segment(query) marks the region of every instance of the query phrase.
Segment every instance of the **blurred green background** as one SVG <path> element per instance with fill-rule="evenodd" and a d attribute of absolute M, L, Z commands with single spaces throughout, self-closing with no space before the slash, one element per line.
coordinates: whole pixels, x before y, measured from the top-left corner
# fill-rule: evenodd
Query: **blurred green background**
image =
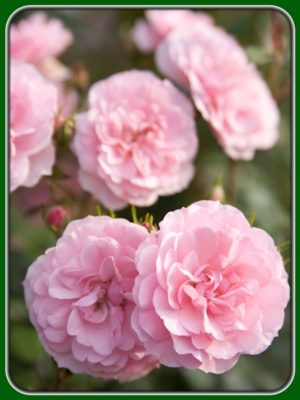
<path fill-rule="evenodd" d="M 274 61 L 277 56 L 273 46 L 274 22 L 279 21 L 282 27 L 281 36 L 283 50 L 280 56 L 280 68 L 277 85 L 278 102 L 281 114 L 280 139 L 273 149 L 266 151 L 258 151 L 253 161 L 238 164 L 235 205 L 248 217 L 253 210 L 256 214 L 254 225 L 267 231 L 278 245 L 289 240 L 291 235 L 291 180 L 292 166 L 291 139 L 291 103 L 289 87 L 291 48 L 291 30 L 287 18 L 276 11 L 276 17 L 270 10 L 258 9 L 206 9 L 215 19 L 216 23 L 235 36 L 246 49 L 251 60 L 255 62 L 267 81 L 274 72 Z M 43 211 L 43 197 L 48 198 L 41 188 L 41 203 L 34 201 L 35 189 L 20 188 L 11 195 L 10 200 L 9 319 L 9 372 L 11 380 L 18 388 L 28 391 L 41 391 L 52 390 L 55 386 L 55 371 L 52 361 L 40 345 L 35 330 L 29 321 L 23 295 L 22 281 L 30 264 L 48 248 L 55 245 L 56 237 L 45 225 L 41 216 Z M 170 392 L 239 391 L 271 391 L 278 390 L 287 383 L 291 375 L 291 314 L 288 306 L 284 325 L 270 347 L 262 354 L 255 356 L 242 355 L 233 369 L 221 375 L 207 374 L 199 370 L 191 371 L 183 368 L 173 369 L 162 366 L 145 377 L 133 382 L 120 384 L 115 381 L 105 381 L 85 375 L 71 376 L 62 387 L 62 391 L 97 391 L 101 392 L 148 391 Z M 143 9 L 48 9 L 47 16 L 61 19 L 74 34 L 74 42 L 59 60 L 68 65 L 81 61 L 90 75 L 90 84 L 118 72 L 133 69 L 149 69 L 160 75 L 155 67 L 152 54 L 144 55 L 137 50 L 130 39 L 129 33 L 137 17 L 143 16 Z M 218 176 L 222 175 L 226 190 L 228 179 L 228 161 L 206 123 L 198 113 L 197 120 L 200 143 L 200 148 L 196 161 L 196 174 L 188 189 L 177 195 L 162 198 L 154 205 L 145 209 L 137 208 L 138 216 L 143 216 L 148 212 L 152 213 L 157 224 L 167 213 L 207 197 Z M 62 192 L 58 196 L 58 203 L 67 204 L 75 218 L 83 217 L 89 213 L 96 215 L 96 203 L 86 194 L 81 195 L 80 206 Z M 66 158 L 75 163 L 75 159 L 66 148 L 57 155 L 59 159 Z M 14 15 L 13 23 L 31 14 L 33 9 Z M 116 214 L 131 220 L 130 207 Z M 291 257 L 287 249 L 283 254 L 284 260 Z M 291 277 L 290 263 L 286 262 L 286 269 Z M 88 88 L 81 91 L 84 97 Z"/>

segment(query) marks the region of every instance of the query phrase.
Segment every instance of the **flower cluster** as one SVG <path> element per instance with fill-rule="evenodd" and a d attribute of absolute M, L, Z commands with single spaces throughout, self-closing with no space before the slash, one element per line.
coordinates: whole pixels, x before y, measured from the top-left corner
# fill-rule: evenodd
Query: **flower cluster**
<path fill-rule="evenodd" d="M 269 346 L 283 325 L 285 308 L 289 300 L 289 286 L 283 260 L 271 237 L 263 230 L 252 227 L 241 211 L 230 205 L 223 205 L 225 194 L 221 176 L 211 191 L 210 200 L 197 202 L 167 214 L 157 228 L 150 213 L 139 221 L 132 206 L 133 223 L 116 217 L 113 210 L 121 210 L 130 204 L 142 207 L 153 205 L 159 198 L 181 192 L 188 187 L 195 174 L 194 161 L 200 148 L 194 106 L 210 125 L 220 145 L 231 159 L 252 160 L 257 149 L 268 149 L 278 141 L 279 112 L 267 85 L 236 39 L 217 26 L 210 14 L 185 10 L 149 10 L 134 25 L 131 38 L 141 52 L 155 52 L 156 67 L 169 79 L 161 79 L 151 71 L 134 69 L 117 73 L 94 83 L 80 103 L 87 106 L 74 114 L 79 101 L 79 81 L 89 81 L 85 68 L 64 66 L 57 58 L 73 41 L 73 34 L 57 19 L 48 19 L 44 13 L 34 13 L 28 18 L 10 26 L 10 190 L 35 186 L 43 175 L 51 175 L 43 182 L 48 194 L 47 201 L 36 202 L 46 224 L 58 238 L 56 246 L 49 249 L 29 267 L 23 284 L 29 316 L 46 351 L 59 366 L 75 373 L 85 373 L 107 380 L 130 381 L 144 376 L 161 365 L 199 370 L 219 374 L 232 368 L 242 354 L 259 354 Z M 87 216 L 92 206 L 99 216 Z"/>
<path fill-rule="evenodd" d="M 10 152 L 11 156 L 10 169 L 10 186 L 12 191 L 21 186 L 31 187 L 35 185 L 42 175 L 51 175 L 52 168 L 54 163 L 54 149 L 51 138 L 53 134 L 55 125 L 55 119 L 61 107 L 65 116 L 72 112 L 78 100 L 75 92 L 66 93 L 62 82 L 69 77 L 69 70 L 54 57 L 59 55 L 72 43 L 73 37 L 70 31 L 64 28 L 60 20 L 54 19 L 47 21 L 45 13 L 33 13 L 27 20 L 20 20 L 17 25 L 12 24 L 10 28 L 10 106 L 11 110 L 10 123 Z"/>
<path fill-rule="evenodd" d="M 65 28 L 60 20 L 56 19 L 47 20 L 46 15 L 42 12 L 36 12 L 29 16 L 28 19 L 22 19 L 16 25 L 12 24 L 10 28 L 10 57 L 17 60 L 33 64 L 43 76 L 54 84 L 58 92 L 58 106 L 61 111 L 61 116 L 66 117 L 76 109 L 79 100 L 78 94 L 74 88 L 65 88 L 64 82 L 71 78 L 71 71 L 57 59 L 73 42 L 73 36 L 71 32 Z"/>
<path fill-rule="evenodd" d="M 210 125 L 219 143 L 231 159 L 252 160 L 256 149 L 270 149 L 278 141 L 279 112 L 268 87 L 254 66 L 248 62 L 246 53 L 236 40 L 222 29 L 215 26 L 209 18 L 205 18 L 202 13 L 193 13 L 186 10 L 177 10 L 167 11 L 151 10 L 146 13 L 148 24 L 144 20 L 138 21 L 132 32 L 133 39 L 140 50 L 155 50 L 155 59 L 159 70 L 169 78 L 189 89 L 196 107 Z"/>
<path fill-rule="evenodd" d="M 246 54 L 233 37 L 229 35 L 223 30 L 214 26 L 194 25 L 186 32 L 176 31 L 169 35 L 158 47 L 156 53 L 156 61 L 159 68 L 162 72 L 180 84 L 187 86 L 191 92 L 196 107 L 211 126 L 220 144 L 228 155 L 234 159 L 252 160 L 256 149 L 268 149 L 276 143 L 279 137 L 278 129 L 279 119 L 279 112 L 268 87 L 254 66 L 247 61 Z"/>
<path fill-rule="evenodd" d="M 259 354 L 268 347 L 283 324 L 284 310 L 289 299 L 289 287 L 281 256 L 268 234 L 260 229 L 252 228 L 241 212 L 230 206 L 225 206 L 213 201 L 200 201 L 186 208 L 168 213 L 160 225 L 160 230 L 149 233 L 145 228 L 121 219 L 114 219 L 105 216 L 91 217 L 71 222 L 54 248 L 50 249 L 30 266 L 24 283 L 26 304 L 30 312 L 30 317 L 46 350 L 57 362 L 60 367 L 65 367 L 75 373 L 85 372 L 106 379 L 117 379 L 121 382 L 136 379 L 146 374 L 161 363 L 171 367 L 183 366 L 190 369 L 201 369 L 206 372 L 222 373 L 234 366 L 241 354 Z"/>

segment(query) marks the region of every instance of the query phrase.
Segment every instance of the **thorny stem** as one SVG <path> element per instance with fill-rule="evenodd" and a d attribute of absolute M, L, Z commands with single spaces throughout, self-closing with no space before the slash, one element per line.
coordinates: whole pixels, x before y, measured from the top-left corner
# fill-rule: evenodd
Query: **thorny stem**
<path fill-rule="evenodd" d="M 57 391 L 61 390 L 62 385 L 64 384 L 66 380 L 70 378 L 72 375 L 71 371 L 59 369 L 58 371 L 56 385 L 54 390 Z"/>
<path fill-rule="evenodd" d="M 59 368 L 54 360 L 52 358 L 54 366 L 56 375 L 56 384 L 54 390 L 55 391 L 59 391 L 66 380 L 73 375 L 69 370 L 63 368 Z"/>
<path fill-rule="evenodd" d="M 54 390 L 57 391 L 59 391 L 63 383 L 63 381 L 60 376 L 57 376 L 57 380 L 56 385 Z"/>

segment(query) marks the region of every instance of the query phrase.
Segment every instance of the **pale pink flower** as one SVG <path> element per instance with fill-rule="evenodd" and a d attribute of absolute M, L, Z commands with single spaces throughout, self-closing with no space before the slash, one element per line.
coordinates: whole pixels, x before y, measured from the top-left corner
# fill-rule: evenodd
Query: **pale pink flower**
<path fill-rule="evenodd" d="M 12 24 L 10 28 L 10 57 L 19 60 L 28 62 L 34 64 L 42 75 L 56 85 L 58 92 L 58 106 L 62 108 L 62 117 L 66 117 L 74 112 L 79 103 L 79 96 L 77 91 L 73 88 L 65 89 L 64 82 L 71 78 L 71 73 L 70 69 L 60 62 L 56 57 L 60 55 L 73 41 L 72 33 L 64 27 L 61 21 L 57 19 L 52 19 L 48 20 L 45 14 L 41 12 L 33 13 L 28 19 L 19 20 L 18 25 Z"/>
<path fill-rule="evenodd" d="M 42 175 L 51 175 L 55 157 L 54 147 L 52 143 L 52 136 L 54 128 L 54 116 L 57 111 L 57 91 L 54 85 L 43 78 L 33 65 L 28 64 L 11 59 L 10 66 L 10 190 L 13 191 L 19 186 L 31 187 L 35 185 Z"/>
<path fill-rule="evenodd" d="M 122 219 L 113 219 L 107 216 L 95 217 L 89 216 L 83 219 L 70 222 L 63 235 L 57 242 L 56 247 L 50 249 L 29 267 L 24 284 L 26 304 L 29 310 L 30 319 L 37 331 L 40 340 L 45 349 L 55 360 L 59 367 L 67 368 L 74 373 L 85 373 L 105 379 L 116 379 L 122 382 L 140 378 L 160 365 L 155 356 L 146 356 L 144 347 L 131 326 L 131 314 L 134 307 L 132 296 L 132 289 L 137 272 L 134 257 L 139 244 L 149 235 L 144 227 L 139 226 Z"/>
<path fill-rule="evenodd" d="M 72 43 L 73 39 L 72 33 L 64 27 L 61 21 L 57 19 L 53 19 L 47 20 L 47 16 L 42 12 L 37 12 L 24 19 L 20 20 L 17 24 L 12 24 L 10 28 L 10 57 L 23 61 L 34 63 L 39 63 L 49 57 L 54 57 L 58 56 Z"/>
<path fill-rule="evenodd" d="M 251 227 L 242 213 L 234 207 L 211 201 L 200 201 L 188 207 L 167 214 L 161 223 L 159 231 L 150 233 L 148 238 L 141 244 L 136 254 L 136 262 L 139 273 L 135 281 L 133 296 L 137 305 L 132 315 L 132 324 L 146 348 L 146 354 L 155 355 L 162 364 L 172 367 L 184 366 L 189 369 L 200 369 L 206 372 L 223 373 L 235 365 L 241 354 L 259 354 L 269 346 L 283 324 L 285 308 L 289 299 L 289 287 L 282 259 L 271 237 L 263 230 Z"/>
<path fill-rule="evenodd" d="M 253 65 L 249 65 L 227 79 L 232 79 L 230 86 L 225 84 L 219 87 L 215 86 L 207 87 L 199 81 L 196 74 L 191 73 L 189 77 L 192 95 L 197 109 L 201 112 L 203 116 L 211 125 L 218 141 L 230 158 L 237 160 L 249 160 L 253 159 L 256 150 L 265 150 L 273 147 L 279 138 L 279 123 L 280 117 L 278 108 L 267 85 Z M 204 90 L 207 93 L 203 96 Z"/>
<path fill-rule="evenodd" d="M 249 160 L 254 157 L 255 149 L 267 149 L 273 146 L 279 138 L 278 128 L 279 120 L 279 112 L 268 87 L 254 66 L 248 62 L 246 54 L 234 38 L 221 29 L 213 26 L 205 28 L 199 25 L 184 32 L 175 32 L 169 35 L 159 46 L 156 53 L 156 60 L 158 67 L 164 74 L 178 83 L 189 88 L 196 107 L 210 124 L 217 139 L 224 150 L 231 158 Z"/>
<path fill-rule="evenodd" d="M 180 30 L 190 28 L 193 24 L 213 25 L 213 19 L 209 14 L 201 12 L 194 12 L 190 10 L 179 9 L 177 10 L 149 10 L 145 11 L 146 20 L 140 17 L 135 23 L 131 33 L 132 38 L 138 49 L 143 52 L 146 53 L 154 51 L 158 44 L 171 32 L 175 30 Z"/>
<path fill-rule="evenodd" d="M 187 187 L 194 174 L 193 159 L 197 152 L 198 144 L 192 104 L 172 83 L 166 80 L 162 81 L 150 72 L 134 70 L 113 75 L 105 80 L 98 82 L 91 87 L 88 97 L 88 111 L 76 116 L 76 132 L 72 148 L 78 158 L 80 167 L 79 180 L 83 188 L 91 193 L 107 207 L 117 209 L 123 208 L 129 203 L 139 206 L 147 206 L 155 203 L 159 195 L 170 195 L 180 191 Z"/>

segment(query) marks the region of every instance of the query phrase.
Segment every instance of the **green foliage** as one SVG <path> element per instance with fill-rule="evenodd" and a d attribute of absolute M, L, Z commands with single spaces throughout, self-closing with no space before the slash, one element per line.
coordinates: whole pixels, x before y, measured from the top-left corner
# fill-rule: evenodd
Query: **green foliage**
<path fill-rule="evenodd" d="M 31 363 L 44 356 L 45 352 L 42 345 L 40 343 L 36 332 L 32 325 L 26 325 L 18 323 L 11 323 L 10 328 L 10 347 L 11 355 L 20 360 L 24 362 Z"/>

